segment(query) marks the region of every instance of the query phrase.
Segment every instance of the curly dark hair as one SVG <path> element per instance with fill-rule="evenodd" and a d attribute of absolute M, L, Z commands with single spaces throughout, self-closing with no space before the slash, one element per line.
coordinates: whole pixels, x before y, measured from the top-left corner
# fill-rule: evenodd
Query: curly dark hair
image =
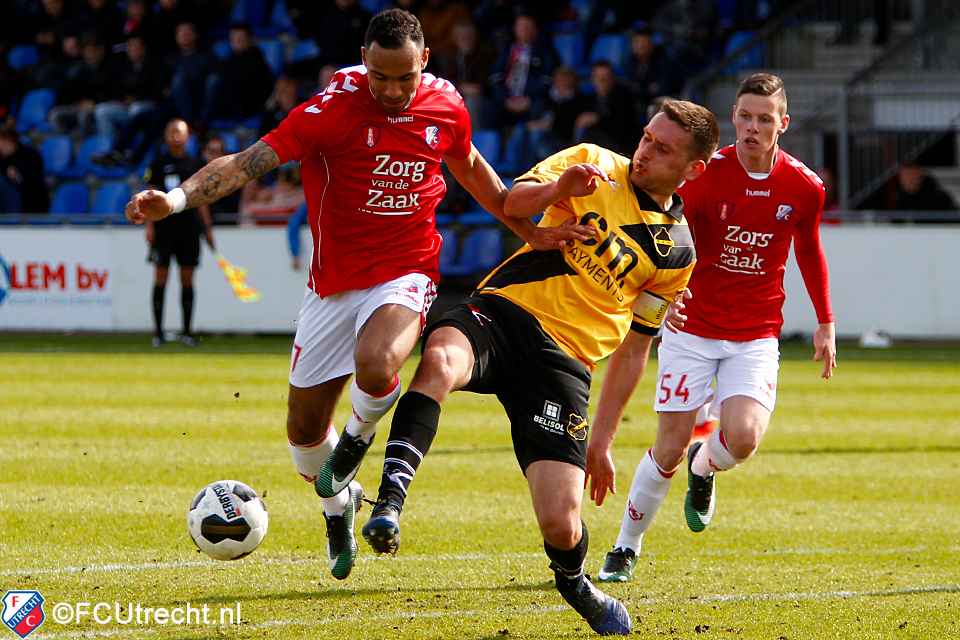
<path fill-rule="evenodd" d="M 364 47 L 369 50 L 373 43 L 385 49 L 402 49 L 408 40 L 418 45 L 420 50 L 424 50 L 424 38 L 420 23 L 414 15 L 402 9 L 395 8 L 382 11 L 372 18 L 365 35 Z"/>

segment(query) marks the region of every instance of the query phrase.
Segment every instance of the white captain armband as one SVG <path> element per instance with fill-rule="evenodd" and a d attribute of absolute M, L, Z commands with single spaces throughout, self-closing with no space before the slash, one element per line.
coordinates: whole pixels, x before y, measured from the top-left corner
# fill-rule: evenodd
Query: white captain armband
<path fill-rule="evenodd" d="M 186 204 L 186 195 L 182 188 L 177 187 L 166 194 L 171 201 L 173 206 L 173 210 L 172 213 L 178 213 L 184 211 Z"/>

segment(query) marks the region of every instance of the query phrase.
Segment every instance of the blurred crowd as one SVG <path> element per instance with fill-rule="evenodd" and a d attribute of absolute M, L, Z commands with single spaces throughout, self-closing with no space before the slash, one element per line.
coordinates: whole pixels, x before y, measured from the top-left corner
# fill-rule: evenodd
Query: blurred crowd
<path fill-rule="evenodd" d="M 538 159 L 578 142 L 592 142 L 629 155 L 635 148 L 652 107 L 662 96 L 677 96 L 688 78 L 720 57 L 725 38 L 736 31 L 756 27 L 780 3 L 751 0 L 561 0 L 521 3 L 498 0 L 371 0 L 0 0 L 1 15 L 13 17 L 0 22 L 0 121 L 15 114 L 30 89 L 44 88 L 55 96 L 36 130 L 18 126 L 17 145 L 22 167 L 0 145 L 0 163 L 16 167 L 23 180 L 0 174 L 0 211 L 40 212 L 50 196 L 33 192 L 52 186 L 33 177 L 39 157 L 21 150 L 55 133 L 71 135 L 76 143 L 88 136 L 108 137 L 111 145 L 91 157 L 99 167 L 136 171 L 158 152 L 164 127 L 172 117 L 184 118 L 199 141 L 196 153 L 215 138 L 221 153 L 237 151 L 216 134 L 244 127 L 258 137 L 271 130 L 292 108 L 323 87 L 338 67 L 360 63 L 360 48 L 372 12 L 398 5 L 419 17 L 431 55 L 427 71 L 451 80 L 463 95 L 476 130 L 497 131 L 495 167 L 507 177 L 523 171 Z M 252 210 L 266 202 L 266 195 L 243 197 Z"/>

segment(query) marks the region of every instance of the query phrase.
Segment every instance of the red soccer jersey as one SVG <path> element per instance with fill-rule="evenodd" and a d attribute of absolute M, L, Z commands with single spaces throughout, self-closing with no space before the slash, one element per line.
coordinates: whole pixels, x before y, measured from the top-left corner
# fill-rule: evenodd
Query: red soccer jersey
<path fill-rule="evenodd" d="M 339 70 L 325 90 L 293 110 L 279 126 L 262 139 L 277 152 L 281 162 L 300 160 L 314 248 L 308 285 L 320 296 L 369 287 L 417 271 L 439 281 L 438 261 L 442 240 L 435 227 L 435 209 L 447 190 L 440 171 L 442 155 L 464 160 L 471 151 L 471 130 L 469 116 L 462 99 L 451 83 L 426 73 L 410 105 L 401 114 L 388 114 L 371 94 L 365 67 L 357 66 Z"/>
<path fill-rule="evenodd" d="M 778 148 L 773 170 L 765 179 L 755 179 L 749 175 L 738 159 L 734 144 L 717 152 L 702 175 L 678 189 L 684 203 L 684 212 L 693 235 L 697 254 L 697 264 L 688 286 L 694 297 L 687 302 L 685 331 L 706 338 L 740 341 L 778 337 L 783 323 L 782 306 L 785 297 L 783 279 L 791 241 L 796 240 L 795 250 L 800 268 L 820 322 L 832 321 L 826 263 L 818 231 L 824 200 L 824 189 L 819 177 L 798 160 Z"/>

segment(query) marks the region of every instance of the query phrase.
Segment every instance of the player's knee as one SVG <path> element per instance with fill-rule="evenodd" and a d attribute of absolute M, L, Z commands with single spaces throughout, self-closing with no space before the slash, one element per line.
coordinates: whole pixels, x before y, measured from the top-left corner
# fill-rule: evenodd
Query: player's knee
<path fill-rule="evenodd" d="M 388 353 L 358 352 L 355 356 L 357 386 L 366 393 L 373 395 L 379 395 L 390 389 L 405 358 L 398 357 L 394 354 Z"/>
<path fill-rule="evenodd" d="M 418 383 L 443 388 L 452 389 L 461 374 L 460 368 L 457 361 L 448 350 L 441 346 L 427 348 L 424 352 L 417 370 L 416 379 Z"/>
<path fill-rule="evenodd" d="M 564 512 L 554 514 L 546 514 L 541 517 L 539 524 L 542 536 L 549 545 L 562 550 L 571 549 L 578 543 L 582 532 L 582 525 L 579 517 L 572 517 Z"/>
<path fill-rule="evenodd" d="M 752 456 L 758 447 L 762 435 L 759 431 L 751 429 L 745 429 L 743 430 L 731 430 L 723 432 L 724 442 L 728 451 L 733 457 L 740 460 L 744 460 Z"/>

